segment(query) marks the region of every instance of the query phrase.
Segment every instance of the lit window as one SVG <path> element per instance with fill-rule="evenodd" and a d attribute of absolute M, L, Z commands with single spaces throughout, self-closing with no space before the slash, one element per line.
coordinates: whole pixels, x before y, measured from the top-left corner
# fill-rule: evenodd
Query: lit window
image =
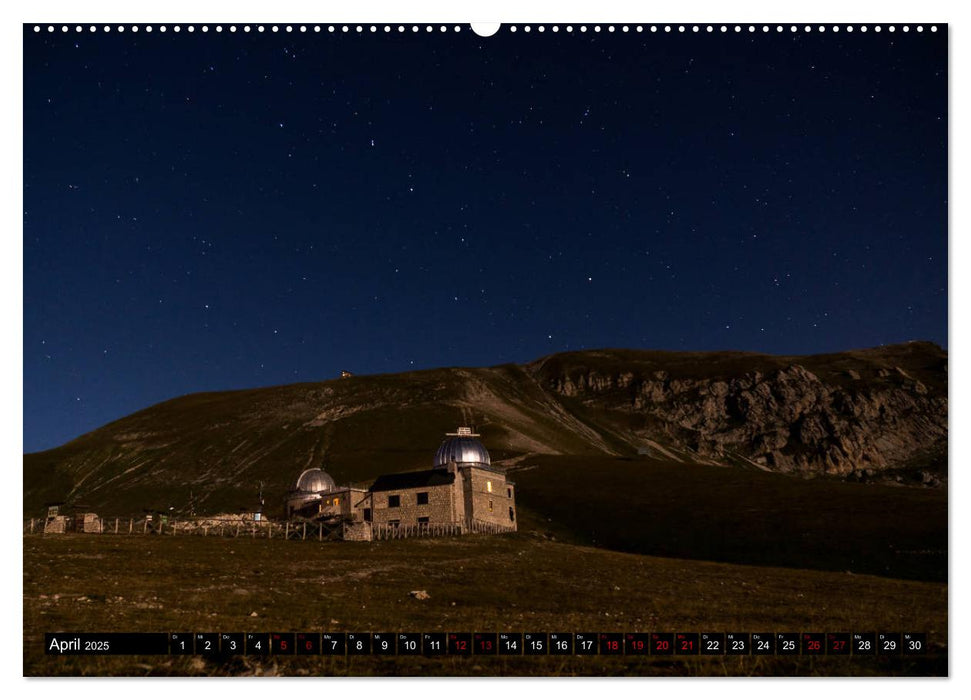
<path fill-rule="evenodd" d="M 333 503 L 335 506 L 340 504 L 340 498 L 338 497 L 334 499 Z"/>
<path fill-rule="evenodd" d="M 492 483 L 491 481 L 487 481 L 487 490 L 490 494 L 492 491 Z"/>
<path fill-rule="evenodd" d="M 491 513 L 493 510 L 493 501 L 491 500 L 489 500 L 488 504 L 488 508 Z"/>

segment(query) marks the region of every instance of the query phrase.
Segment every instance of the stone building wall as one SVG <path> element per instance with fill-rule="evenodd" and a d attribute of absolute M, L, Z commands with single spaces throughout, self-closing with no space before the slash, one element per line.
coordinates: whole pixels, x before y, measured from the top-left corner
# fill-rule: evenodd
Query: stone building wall
<path fill-rule="evenodd" d="M 344 523 L 343 535 L 343 539 L 350 541 L 372 541 L 372 535 L 371 524 L 364 522 Z"/>
<path fill-rule="evenodd" d="M 455 472 L 455 479 L 453 483 L 453 522 L 465 524 L 467 521 L 467 512 L 470 505 L 466 497 L 468 490 L 467 484 L 468 478 L 468 471 L 464 469 L 457 469 L 454 465 L 450 465 L 449 470 Z"/>
<path fill-rule="evenodd" d="M 363 520 L 363 508 L 368 506 L 360 504 L 367 498 L 367 492 L 361 489 L 351 488 L 344 488 L 322 496 L 318 505 L 319 515 L 340 517 L 344 519 L 358 521 Z"/>
<path fill-rule="evenodd" d="M 76 516 L 75 521 L 76 528 L 78 532 L 89 533 L 97 533 L 102 531 L 102 523 L 96 513 L 81 513 Z"/>
<path fill-rule="evenodd" d="M 347 498 L 342 507 L 344 517 L 354 521 L 363 521 L 363 514 L 364 508 L 370 507 L 370 498 L 368 492 L 363 489 L 351 488 L 346 491 Z"/>
<path fill-rule="evenodd" d="M 47 519 L 45 523 L 44 532 L 62 534 L 68 531 L 70 524 L 70 520 L 67 516 L 57 515 Z"/>
<path fill-rule="evenodd" d="M 453 522 L 452 493 L 452 485 L 445 485 L 426 486 L 390 491 L 383 491 L 372 494 L 372 521 L 376 524 L 386 524 L 396 519 L 402 525 L 417 525 L 420 518 L 429 518 L 428 522 L 436 524 Z M 428 504 L 418 505 L 417 499 L 419 493 L 428 493 Z M 399 507 L 389 507 L 389 496 L 399 496 L 400 503 Z"/>
<path fill-rule="evenodd" d="M 506 527 L 516 528 L 514 491 L 510 496 L 511 486 L 507 485 L 505 474 L 489 470 L 474 467 L 469 469 L 469 483 L 472 508 L 472 519 Z M 513 518 L 510 518 L 510 508 L 513 508 Z"/>

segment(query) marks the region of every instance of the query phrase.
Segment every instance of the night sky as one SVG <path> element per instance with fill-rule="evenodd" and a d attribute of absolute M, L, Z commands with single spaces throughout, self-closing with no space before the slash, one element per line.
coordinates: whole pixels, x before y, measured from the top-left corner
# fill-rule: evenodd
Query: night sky
<path fill-rule="evenodd" d="M 49 448 L 155 402 L 193 392 L 333 379 L 343 369 L 362 374 L 528 361 L 553 352 L 608 347 L 815 353 L 920 339 L 947 345 L 947 32 L 781 33 L 519 33 L 480 38 L 471 32 L 369 33 L 158 33 L 34 33 L 32 24 L 24 29 L 24 451 Z"/>

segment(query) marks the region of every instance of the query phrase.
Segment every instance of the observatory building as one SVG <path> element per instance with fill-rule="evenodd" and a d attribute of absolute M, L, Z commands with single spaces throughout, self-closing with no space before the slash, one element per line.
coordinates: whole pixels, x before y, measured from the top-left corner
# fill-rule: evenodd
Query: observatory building
<path fill-rule="evenodd" d="M 455 433 L 448 433 L 436 452 L 431 469 L 381 475 L 366 489 L 337 486 L 332 478 L 321 469 L 307 469 L 298 476 L 287 496 L 287 515 L 289 519 L 308 519 L 323 523 L 343 524 L 345 533 L 353 530 L 355 539 L 370 539 L 400 530 L 419 534 L 485 532 L 509 532 L 517 530 L 514 485 L 506 479 L 505 471 L 492 466 L 489 453 L 471 428 L 461 426 Z"/>
<path fill-rule="evenodd" d="M 302 471 L 287 494 L 287 519 L 303 518 L 317 520 L 332 520 L 353 519 L 353 504 L 367 494 L 366 490 L 347 487 L 338 487 L 331 476 L 318 467 Z"/>

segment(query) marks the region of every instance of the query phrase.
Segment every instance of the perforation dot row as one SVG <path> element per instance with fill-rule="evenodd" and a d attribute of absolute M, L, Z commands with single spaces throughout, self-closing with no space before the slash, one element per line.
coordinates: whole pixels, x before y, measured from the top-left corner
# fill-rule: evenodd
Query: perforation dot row
<path fill-rule="evenodd" d="M 709 33 L 747 32 L 751 33 L 814 32 L 824 33 L 828 31 L 835 33 L 842 31 L 849 33 L 856 31 L 865 33 L 871 30 L 878 33 L 885 30 L 892 33 L 898 31 L 898 26 L 836 25 L 688 25 L 606 25 L 581 25 L 523 26 L 511 25 L 504 28 L 511 33 L 536 31 L 542 33 L 547 31 L 572 33 L 601 32 L 620 32 Z M 420 32 L 423 28 L 426 33 L 437 31 L 444 33 L 450 30 L 457 32 L 463 31 L 462 26 L 430 25 L 325 25 L 270 25 L 216 26 L 200 25 L 197 30 L 206 33 L 212 30 L 218 33 L 225 31 L 234 32 L 291 32 L 365 33 Z M 152 33 L 156 28 L 150 25 L 142 27 L 135 25 L 100 26 L 90 25 L 87 31 L 94 33 L 100 30 L 106 33 L 113 31 L 120 33 L 127 31 L 134 33 L 141 31 Z M 164 33 L 170 30 L 176 34 L 184 30 L 193 34 L 197 29 L 195 25 L 174 25 L 170 27 L 162 25 L 157 27 L 157 31 Z M 46 31 L 51 34 L 57 31 L 82 33 L 85 29 L 81 25 L 69 26 L 46 25 Z M 899 29 L 905 33 L 910 31 L 925 32 L 924 25 L 901 25 Z M 45 29 L 36 24 L 32 30 L 38 34 Z M 931 24 L 928 31 L 937 32 L 939 27 Z"/>
<path fill-rule="evenodd" d="M 100 26 L 91 25 L 86 28 L 92 33 L 102 31 L 106 33 L 114 31 L 121 33 L 128 31 L 135 33 L 142 31 L 149 33 L 156 31 L 164 33 L 170 31 L 177 33 L 185 31 L 193 34 L 196 30 L 206 33 L 211 30 L 219 33 L 226 31 L 233 33 L 238 31 L 247 32 L 264 32 L 269 31 L 275 33 L 282 31 L 289 33 L 296 32 L 304 33 L 309 32 L 319 33 L 323 31 L 331 33 L 339 32 L 346 33 L 352 32 L 361 33 L 382 31 L 388 33 L 395 31 L 402 33 L 409 31 L 416 33 L 422 30 L 429 33 L 437 30 L 443 33 L 449 31 L 460 32 L 463 28 L 457 25 L 450 27 L 443 25 L 436 26 L 401 25 L 393 26 L 361 25 L 287 25 L 283 26 L 245 25 L 238 27 L 234 25 L 225 26 L 217 25 L 211 27 L 207 25 L 196 26 L 192 25 L 183 26 L 179 25 L 168 26 L 162 25 L 156 28 L 150 25 L 142 27 L 135 25 Z M 59 29 L 63 34 L 72 30 L 77 33 L 83 32 L 85 28 L 80 25 L 73 26 L 61 25 Z M 51 34 L 59 30 L 55 25 L 48 25 L 45 30 Z M 34 33 L 42 32 L 44 28 L 36 24 L 33 28 Z"/>
<path fill-rule="evenodd" d="M 759 31 L 763 33 L 776 32 L 816 32 L 823 33 L 830 31 L 837 33 L 842 30 L 851 33 L 856 30 L 864 33 L 871 30 L 878 33 L 885 29 L 890 32 L 897 32 L 898 26 L 892 25 L 887 26 L 877 25 L 873 26 L 861 25 L 855 27 L 851 25 L 802 25 L 690 25 L 622 25 L 618 27 L 613 25 L 602 26 L 596 25 L 589 27 L 583 24 L 575 28 L 571 25 L 566 25 L 563 30 L 570 33 L 577 31 L 584 33 L 589 31 L 598 32 L 606 31 L 639 32 L 687 33 L 744 32 L 755 33 Z M 912 30 L 909 24 L 899 27 L 904 33 Z M 925 31 L 924 25 L 916 25 L 913 29 L 919 32 Z M 508 26 L 508 31 L 514 33 L 518 31 L 517 25 Z M 928 28 L 932 32 L 938 32 L 938 26 L 932 25 Z M 551 26 L 551 31 L 556 32 L 560 31 L 560 26 Z M 531 26 L 524 26 L 521 31 L 530 32 Z M 539 26 L 536 31 L 545 32 L 545 26 Z"/>

